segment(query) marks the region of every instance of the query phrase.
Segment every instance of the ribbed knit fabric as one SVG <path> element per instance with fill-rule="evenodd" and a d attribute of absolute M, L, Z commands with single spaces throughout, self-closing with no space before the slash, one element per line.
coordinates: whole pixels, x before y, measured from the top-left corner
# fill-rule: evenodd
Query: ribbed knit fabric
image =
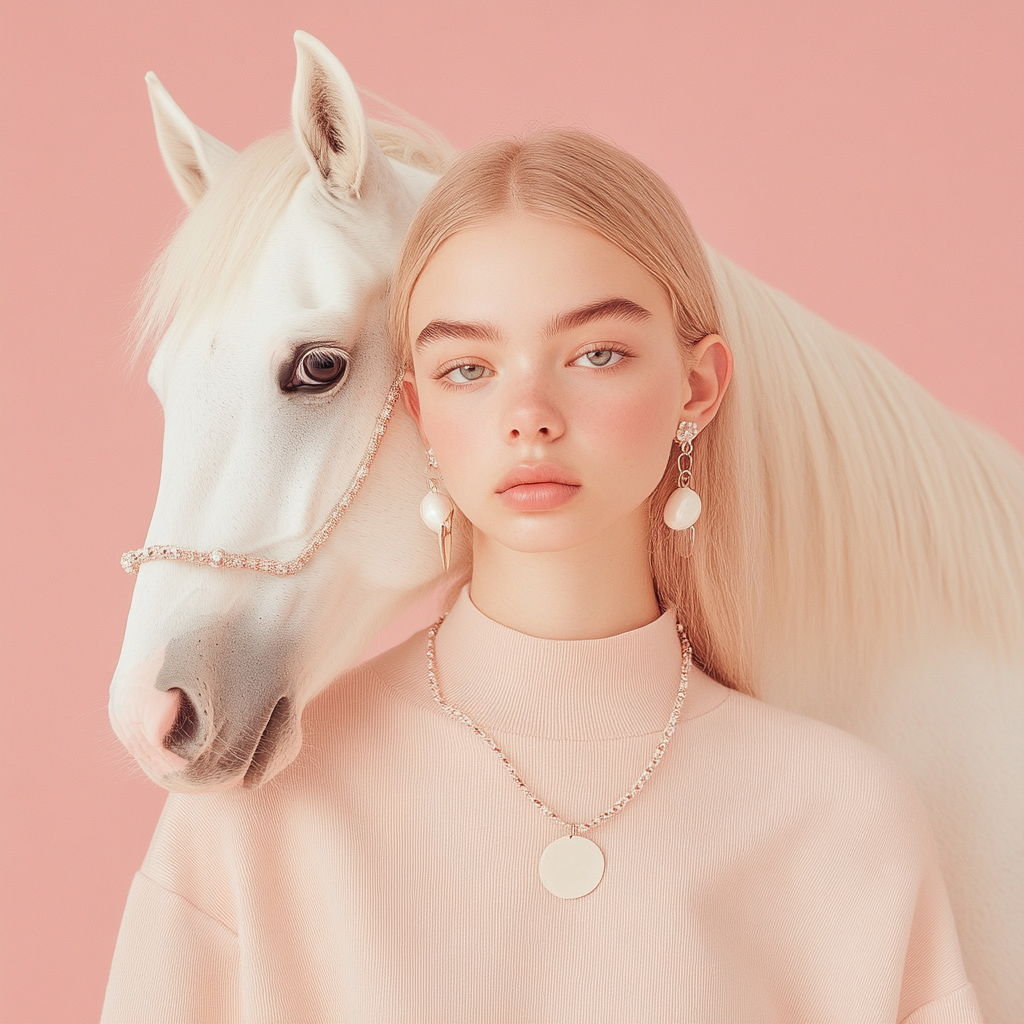
<path fill-rule="evenodd" d="M 924 814 L 908 780 L 886 757 L 843 732 L 725 689 L 694 668 L 681 722 L 661 764 L 637 799 L 589 834 L 605 853 L 606 873 L 593 893 L 572 901 L 551 896 L 537 878 L 540 852 L 565 831 L 532 806 L 485 743 L 433 703 L 426 676 L 424 634 L 343 676 L 307 709 L 303 750 L 291 767 L 259 790 L 170 796 L 143 866 L 132 886 L 113 963 L 102 1020 L 135 1024 L 411 1022 L 798 1024 L 973 1024 L 982 1018 L 962 965 L 955 930 Z M 492 733 L 536 794 L 568 820 L 586 820 L 625 794 L 647 762 L 667 721 L 679 682 L 680 652 L 671 612 L 641 629 L 600 640 L 552 641 L 522 635 L 484 617 L 464 592 L 437 636 L 437 670 L 444 695 Z"/>

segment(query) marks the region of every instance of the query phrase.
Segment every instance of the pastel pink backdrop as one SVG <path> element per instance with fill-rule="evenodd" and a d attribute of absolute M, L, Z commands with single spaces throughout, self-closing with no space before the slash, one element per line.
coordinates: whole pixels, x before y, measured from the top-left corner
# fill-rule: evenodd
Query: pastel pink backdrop
<path fill-rule="evenodd" d="M 158 481 L 162 417 L 140 374 L 127 376 L 122 336 L 136 282 L 182 211 L 155 146 L 142 74 L 154 69 L 193 120 L 237 148 L 286 124 L 294 66 L 291 33 L 299 26 L 324 39 L 362 84 L 433 123 L 459 145 L 538 122 L 579 122 L 607 134 L 657 167 L 677 189 L 704 238 L 764 279 L 880 349 L 944 401 L 1024 446 L 1024 352 L 1021 327 L 1024 6 L 1017 2 L 659 2 L 313 2 L 6 2 L 2 12 L 3 146 L 3 607 L 5 695 L 3 699 L 4 1019 L 22 1024 L 95 1019 L 128 883 L 144 852 L 164 796 L 122 754 L 107 725 L 105 701 L 133 585 L 118 567 L 118 554 L 144 538 Z"/>

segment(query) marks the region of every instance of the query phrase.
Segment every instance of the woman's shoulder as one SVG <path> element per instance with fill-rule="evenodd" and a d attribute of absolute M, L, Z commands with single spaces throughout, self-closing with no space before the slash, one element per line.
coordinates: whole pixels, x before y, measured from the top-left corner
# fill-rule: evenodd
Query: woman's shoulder
<path fill-rule="evenodd" d="M 738 803 L 768 807 L 779 819 L 814 821 L 823 826 L 827 822 L 863 839 L 897 833 L 915 848 L 930 841 L 930 827 L 910 774 L 884 753 L 857 736 L 835 726 L 736 691 L 729 691 L 727 698 L 715 706 L 712 713 L 694 720 L 694 742 L 703 751 L 704 770 L 717 774 L 718 786 L 727 793 L 743 795 Z"/>
<path fill-rule="evenodd" d="M 696 668 L 693 675 L 683 722 L 706 770 L 715 773 L 726 787 L 752 787 L 783 803 L 786 796 L 813 805 L 868 811 L 914 805 L 918 797 L 908 774 L 887 755 L 851 733 L 830 724 L 725 687 Z M 426 630 L 343 673 L 310 704 L 303 718 L 303 755 L 338 747 L 339 740 L 355 743 L 362 734 L 379 735 L 379 729 L 421 728 L 424 715 L 437 712 L 428 683 L 426 668 Z"/>

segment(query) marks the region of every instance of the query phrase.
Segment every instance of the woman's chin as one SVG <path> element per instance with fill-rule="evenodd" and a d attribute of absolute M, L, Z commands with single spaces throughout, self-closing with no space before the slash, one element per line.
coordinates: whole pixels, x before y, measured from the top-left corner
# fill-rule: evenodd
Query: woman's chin
<path fill-rule="evenodd" d="M 604 527 L 592 517 L 565 506 L 544 512 L 518 513 L 503 512 L 500 522 L 492 522 L 485 529 L 475 528 L 477 546 L 493 542 L 505 549 L 524 554 L 553 554 L 581 548 L 600 539 L 611 527 Z"/>

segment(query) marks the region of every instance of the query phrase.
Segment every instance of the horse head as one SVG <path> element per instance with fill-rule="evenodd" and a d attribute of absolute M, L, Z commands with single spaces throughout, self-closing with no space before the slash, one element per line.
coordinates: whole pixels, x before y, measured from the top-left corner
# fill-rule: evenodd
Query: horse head
<path fill-rule="evenodd" d="M 292 101 L 293 132 L 259 141 L 240 155 L 191 123 L 152 73 L 147 78 L 158 140 L 170 176 L 192 211 L 153 270 L 143 316 L 158 343 L 148 377 L 166 415 L 161 480 L 146 544 L 165 555 L 133 565 L 138 577 L 108 706 L 114 730 L 151 778 L 171 790 L 194 790 L 260 784 L 287 765 L 299 749 L 302 708 L 358 655 L 385 621 L 434 582 L 440 573 L 435 541 L 419 522 L 416 509 L 425 487 L 423 453 L 412 420 L 398 402 L 382 435 L 401 366 L 384 328 L 384 296 L 397 252 L 413 212 L 448 154 L 424 137 L 369 123 L 351 79 L 334 56 L 315 38 L 296 32 L 297 72 Z M 168 551 L 243 552 L 278 562 L 294 562 L 353 486 L 363 484 L 335 529 L 298 574 L 277 576 L 218 562 L 168 559 Z"/>

